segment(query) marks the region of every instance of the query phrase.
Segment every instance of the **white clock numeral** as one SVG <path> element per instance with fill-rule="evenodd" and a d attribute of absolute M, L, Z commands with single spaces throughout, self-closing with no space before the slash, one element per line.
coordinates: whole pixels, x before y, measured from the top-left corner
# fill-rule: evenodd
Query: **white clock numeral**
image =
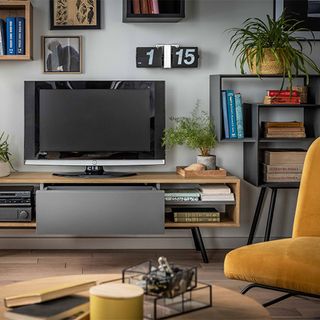
<path fill-rule="evenodd" d="M 154 55 L 154 51 L 156 50 L 152 49 L 145 54 L 148 56 L 149 56 L 148 65 L 152 65 L 153 63 Z"/>

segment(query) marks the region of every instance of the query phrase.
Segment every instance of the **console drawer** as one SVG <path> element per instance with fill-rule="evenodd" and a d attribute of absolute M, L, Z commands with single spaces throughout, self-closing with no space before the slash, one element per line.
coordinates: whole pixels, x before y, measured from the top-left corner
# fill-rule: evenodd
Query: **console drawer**
<path fill-rule="evenodd" d="M 159 190 L 149 188 L 121 187 L 103 187 L 99 188 L 81 187 L 74 187 L 60 188 L 58 187 L 37 191 L 36 198 L 37 233 L 42 234 L 51 234 L 88 236 L 93 235 L 138 234 L 159 234 L 164 233 L 164 192 Z"/>

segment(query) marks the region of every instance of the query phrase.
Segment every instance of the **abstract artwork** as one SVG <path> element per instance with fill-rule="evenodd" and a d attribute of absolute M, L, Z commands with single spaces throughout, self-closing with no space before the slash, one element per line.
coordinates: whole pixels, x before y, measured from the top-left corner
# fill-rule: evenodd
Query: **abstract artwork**
<path fill-rule="evenodd" d="M 51 29 L 51 30 L 56 29 L 100 29 L 100 19 L 101 11 L 100 7 L 101 5 L 100 0 L 50 0 Z"/>

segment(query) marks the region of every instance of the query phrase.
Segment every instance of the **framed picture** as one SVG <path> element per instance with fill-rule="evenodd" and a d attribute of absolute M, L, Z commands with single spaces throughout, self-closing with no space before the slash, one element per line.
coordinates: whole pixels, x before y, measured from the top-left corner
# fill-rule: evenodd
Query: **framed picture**
<path fill-rule="evenodd" d="M 101 0 L 50 0 L 50 26 L 51 30 L 81 29 L 101 29 Z"/>
<path fill-rule="evenodd" d="M 82 45 L 81 36 L 42 36 L 42 46 L 44 66 L 44 73 L 82 73 Z"/>
<path fill-rule="evenodd" d="M 298 20 L 303 21 L 302 27 L 304 27 L 313 31 L 316 40 L 320 40 L 320 0 L 274 0 L 274 18 L 276 19 L 280 17 L 283 12 L 285 12 L 285 15 L 291 18 Z M 298 36 L 304 37 L 309 40 L 314 40 L 310 32 L 298 32 Z"/>

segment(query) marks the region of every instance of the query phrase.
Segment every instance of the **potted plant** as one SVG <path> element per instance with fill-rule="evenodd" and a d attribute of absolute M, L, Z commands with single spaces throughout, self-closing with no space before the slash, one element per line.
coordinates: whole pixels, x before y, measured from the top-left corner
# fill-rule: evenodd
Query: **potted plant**
<path fill-rule="evenodd" d="M 242 27 L 229 29 L 233 34 L 230 40 L 230 51 L 236 56 L 235 65 L 239 64 L 242 75 L 246 64 L 252 73 L 259 76 L 267 74 L 278 75 L 283 75 L 283 80 L 282 87 L 287 76 L 290 90 L 292 90 L 294 76 L 300 74 L 304 74 L 309 81 L 309 74 L 308 70 L 313 70 L 320 74 L 320 70 L 317 65 L 304 51 L 306 45 L 312 53 L 312 42 L 303 37 L 296 36 L 295 32 L 300 31 L 308 31 L 314 39 L 313 32 L 301 26 L 303 22 L 293 19 L 286 18 L 283 13 L 278 20 L 273 20 L 268 14 L 266 22 L 258 18 L 249 18 L 243 23 Z"/>
<path fill-rule="evenodd" d="M 4 177 L 10 175 L 12 165 L 11 164 L 10 158 L 11 154 L 9 151 L 8 138 L 9 137 L 4 135 L 6 134 L 3 132 L 0 136 L 0 177 Z"/>
<path fill-rule="evenodd" d="M 163 144 L 169 147 L 177 145 L 185 145 L 192 149 L 198 149 L 200 153 L 197 157 L 197 162 L 206 166 L 206 169 L 216 169 L 216 160 L 215 156 L 210 154 L 210 151 L 216 146 L 216 137 L 214 125 L 209 115 L 205 112 L 199 110 L 199 104 L 197 104 L 190 117 L 183 117 L 171 118 L 169 119 L 175 122 L 176 126 L 172 128 L 164 129 Z"/>

